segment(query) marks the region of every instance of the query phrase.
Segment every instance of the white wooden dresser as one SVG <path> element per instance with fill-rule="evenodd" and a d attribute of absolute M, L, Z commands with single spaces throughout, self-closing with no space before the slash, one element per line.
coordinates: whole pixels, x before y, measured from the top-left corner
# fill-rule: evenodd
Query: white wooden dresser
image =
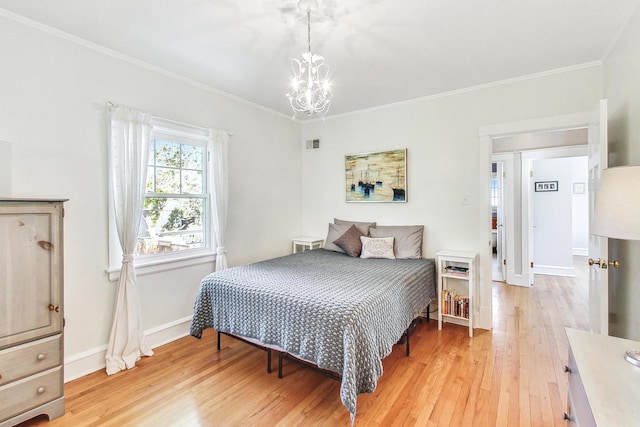
<path fill-rule="evenodd" d="M 63 368 L 63 204 L 63 200 L 0 199 L 0 427 L 11 426 L 44 413 L 51 419 L 64 415 Z"/>
<path fill-rule="evenodd" d="M 640 368 L 631 364 L 624 359 L 625 351 L 640 348 L 640 342 L 566 328 L 569 344 L 569 359 L 565 370 L 568 374 L 568 411 L 564 414 L 570 426 L 581 426 L 616 427 L 640 425 Z"/>

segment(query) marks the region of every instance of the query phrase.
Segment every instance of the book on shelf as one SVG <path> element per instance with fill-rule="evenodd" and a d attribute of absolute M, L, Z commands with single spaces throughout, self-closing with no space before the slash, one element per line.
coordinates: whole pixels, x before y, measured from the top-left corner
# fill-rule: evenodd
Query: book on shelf
<path fill-rule="evenodd" d="M 449 265 L 444 268 L 444 272 L 447 274 L 460 275 L 466 276 L 469 272 L 469 268 L 465 267 L 461 267 L 452 265 Z"/>
<path fill-rule="evenodd" d="M 457 295 L 454 290 L 442 290 L 441 301 L 442 306 L 441 308 L 442 314 L 465 318 L 468 319 L 470 311 L 469 296 L 463 295 Z"/>

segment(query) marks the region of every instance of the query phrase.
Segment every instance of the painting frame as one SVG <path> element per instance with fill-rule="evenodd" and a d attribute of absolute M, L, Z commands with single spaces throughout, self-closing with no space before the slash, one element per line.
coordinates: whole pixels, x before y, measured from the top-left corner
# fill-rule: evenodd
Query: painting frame
<path fill-rule="evenodd" d="M 538 182 L 535 182 L 535 192 L 549 192 L 558 191 L 558 181 L 542 181 Z"/>
<path fill-rule="evenodd" d="M 375 151 L 345 155 L 345 202 L 350 203 L 407 203 L 407 148 L 393 150 Z"/>

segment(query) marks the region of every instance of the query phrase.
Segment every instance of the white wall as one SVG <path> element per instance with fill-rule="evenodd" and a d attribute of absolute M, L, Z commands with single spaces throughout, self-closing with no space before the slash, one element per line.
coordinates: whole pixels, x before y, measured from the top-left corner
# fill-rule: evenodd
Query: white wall
<path fill-rule="evenodd" d="M 640 165 L 640 49 L 640 10 L 636 10 L 604 64 L 604 79 L 605 95 L 609 101 L 609 166 Z M 609 269 L 609 334 L 640 341 L 640 261 L 640 242 L 629 241 L 609 240 L 609 259 L 619 259 L 623 266 L 617 269 Z"/>
<path fill-rule="evenodd" d="M 588 184 L 588 157 L 582 156 L 571 158 L 572 188 L 572 251 L 573 255 L 584 256 L 588 256 L 589 231 L 588 192 L 587 188 Z M 584 188 L 584 192 L 580 193 L 574 191 L 573 184 L 578 184 Z"/>
<path fill-rule="evenodd" d="M 381 224 L 425 224 L 424 256 L 433 257 L 438 250 L 449 248 L 474 250 L 480 252 L 482 264 L 480 305 L 485 312 L 491 301 L 490 226 L 489 184 L 491 144 L 479 144 L 479 127 L 533 118 L 592 110 L 601 96 L 601 68 L 590 68 L 451 95 L 427 99 L 417 102 L 332 118 L 303 125 L 303 139 L 321 138 L 321 150 L 302 152 L 303 180 L 303 226 L 305 234 L 325 236 L 328 222 L 335 217 L 354 220 L 374 220 Z M 344 155 L 349 153 L 408 148 L 408 202 L 404 204 L 390 204 L 345 203 L 344 191 Z M 483 327 L 490 328 L 491 317 L 483 317 Z M 463 204 L 464 196 L 469 196 L 469 204 Z M 334 101 L 339 103 L 339 90 Z"/>
<path fill-rule="evenodd" d="M 158 116 L 206 127 L 214 127 L 234 132 L 230 144 L 229 214 L 227 244 L 229 264 L 234 265 L 285 254 L 290 251 L 290 238 L 301 232 L 302 205 L 300 125 L 289 119 L 207 89 L 131 63 L 0 16 L 0 55 L 2 59 L 2 77 L 0 81 L 0 140 L 11 142 L 13 197 L 57 197 L 70 199 L 65 208 L 65 354 L 67 379 L 95 369 L 103 361 L 102 355 L 108 341 L 114 304 L 115 283 L 107 280 L 107 123 L 106 101 L 111 101 L 143 110 Z M 205 264 L 180 270 L 139 277 L 144 330 L 152 333 L 152 344 L 172 339 L 186 332 L 199 281 L 213 266 Z"/>
<path fill-rule="evenodd" d="M 0 197 L 12 197 L 12 171 L 11 162 L 12 158 L 11 151 L 11 144 L 6 141 L 0 141 Z"/>

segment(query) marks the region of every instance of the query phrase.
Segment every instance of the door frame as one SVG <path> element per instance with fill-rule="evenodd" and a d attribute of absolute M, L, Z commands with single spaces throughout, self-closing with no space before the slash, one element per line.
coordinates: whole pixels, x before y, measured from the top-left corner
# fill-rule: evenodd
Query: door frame
<path fill-rule="evenodd" d="M 499 164 L 498 173 L 502 172 L 502 177 L 499 177 L 502 186 L 498 209 L 497 246 L 498 264 L 499 262 L 502 280 L 508 283 L 513 282 L 513 270 L 510 265 L 505 266 L 506 260 L 514 258 L 514 246 L 509 244 L 506 236 L 514 234 L 514 204 L 511 197 L 507 200 L 506 194 L 513 194 L 514 176 L 514 167 L 515 153 L 512 152 L 508 153 L 496 153 L 491 156 L 492 162 Z M 510 257 L 506 254 L 511 251 Z"/>
<path fill-rule="evenodd" d="M 479 155 L 478 216 L 486 219 L 480 222 L 478 242 L 488 242 L 479 246 L 485 249 L 480 251 L 480 283 L 491 283 L 492 272 L 491 239 L 491 207 L 490 192 L 492 141 L 495 138 L 542 131 L 567 130 L 588 127 L 592 115 L 591 111 L 563 115 L 559 115 L 491 125 L 480 126 L 478 134 L 480 146 Z M 486 286 L 480 286 L 479 305 L 479 317 L 478 327 L 491 330 L 492 320 L 492 290 L 490 285 Z M 528 277 L 529 272 L 528 263 L 523 268 L 524 277 Z"/>

